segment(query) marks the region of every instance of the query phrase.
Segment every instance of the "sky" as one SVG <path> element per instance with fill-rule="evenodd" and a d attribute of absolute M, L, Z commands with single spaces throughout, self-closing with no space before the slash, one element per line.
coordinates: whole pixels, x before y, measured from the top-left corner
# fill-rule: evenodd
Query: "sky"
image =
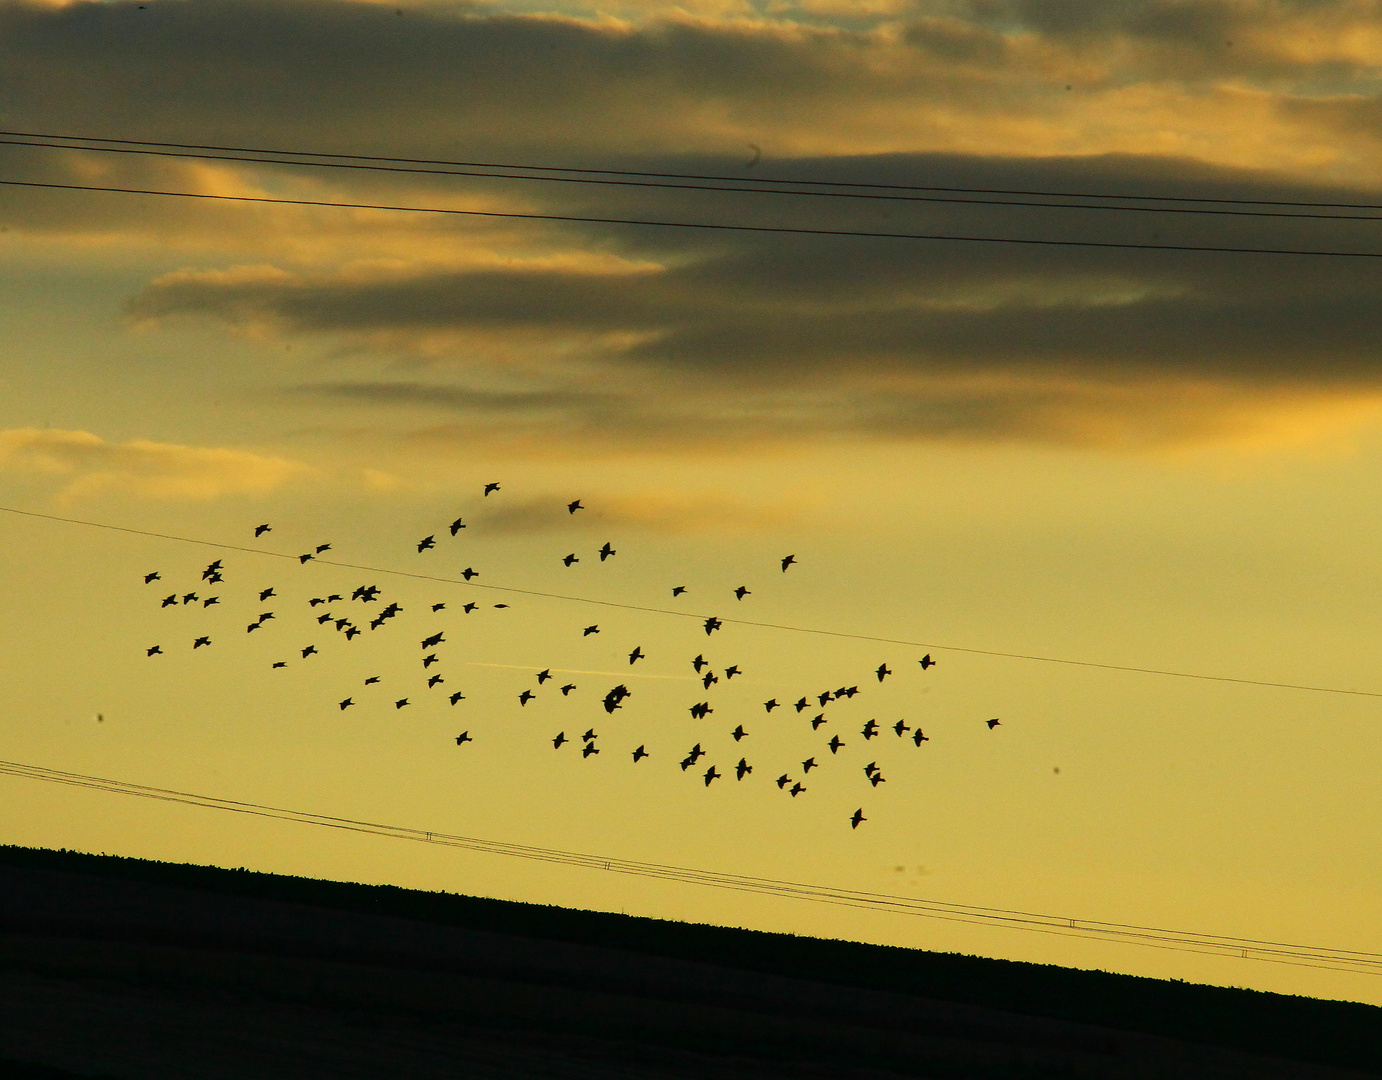
<path fill-rule="evenodd" d="M 939 901 L 1377 952 L 1382 678 L 1378 675 L 1382 438 L 1382 236 L 1382 5 L 1370 0 L 777 0 L 663 4 L 177 0 L 0 3 L 0 332 L 0 498 L 1 514 L 0 759 L 233 799 L 523 844 Z M 1378 977 L 833 907 L 320 830 L 0 776 L 2 841 L 375 882 L 1382 1003 Z M 344 155 L 491 164 L 469 176 L 102 152 L 69 137 Z M 1030 657 L 1317 687 L 1307 690 L 1065 664 Z M 798 697 L 858 685 L 859 694 L 798 712 Z M 381 600 L 309 604 L 372 583 Z M 354 641 L 316 617 L 327 610 L 362 627 Z M 418 641 L 440 630 L 437 663 L 423 670 Z M 640 187 L 651 173 L 724 179 Z M 613 714 L 600 701 L 619 682 L 634 692 Z M 690 661 L 700 653 L 722 681 L 704 687 Z M 74 188 L 143 189 L 222 198 L 177 198 Z M 220 557 L 225 580 L 210 592 L 201 571 Z M 402 613 L 373 631 L 368 622 L 391 600 Z M 588 727 L 601 754 L 579 756 Z"/>

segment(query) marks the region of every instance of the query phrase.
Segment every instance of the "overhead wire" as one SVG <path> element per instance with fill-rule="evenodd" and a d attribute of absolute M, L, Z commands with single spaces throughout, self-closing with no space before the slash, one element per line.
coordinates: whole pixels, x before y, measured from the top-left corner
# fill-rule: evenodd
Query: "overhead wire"
<path fill-rule="evenodd" d="M 715 616 L 719 623 L 916 648 L 1167 677 L 1223 683 L 1382 699 L 1382 692 L 1226 676 L 1091 661 L 894 638 L 779 623 Z M 520 595 L 703 621 L 711 617 L 704 614 L 513 586 L 476 582 L 461 578 L 313 557 L 311 563 L 384 575 L 456 585 Z M 298 562 L 301 556 L 268 550 L 20 509 L 0 505 L 0 512 L 225 550 L 236 551 Z"/>
<path fill-rule="evenodd" d="M 954 922 L 1224 957 L 1231 957 L 1373 975 L 1382 974 L 1382 953 L 1302 945 L 1271 940 L 1175 930 L 1100 920 L 1082 919 L 987 906 L 971 905 L 692 868 L 405 827 L 193 793 L 9 761 L 0 761 L 0 775 L 199 807 L 388 838 L 406 840 L 644 878 Z"/>

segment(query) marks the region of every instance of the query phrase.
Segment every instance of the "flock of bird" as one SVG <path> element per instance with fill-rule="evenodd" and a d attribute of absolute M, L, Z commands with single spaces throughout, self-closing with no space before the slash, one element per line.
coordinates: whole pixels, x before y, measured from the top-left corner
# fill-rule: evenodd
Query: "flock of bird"
<path fill-rule="evenodd" d="M 398 601 L 381 602 L 381 587 L 370 584 L 356 586 L 349 594 L 329 592 L 306 601 L 310 617 L 322 631 L 329 630 L 349 642 L 365 633 L 353 613 L 372 631 L 378 631 L 404 611 Z M 780 702 L 774 697 L 761 703 L 766 715 L 787 708 L 796 714 L 813 713 L 808 719 L 812 734 L 828 723 L 826 711 L 831 702 L 848 700 L 863 692 L 857 683 L 804 694 L 794 701 Z M 203 569 L 199 583 L 187 592 L 176 591 L 158 600 L 161 607 L 205 610 L 221 605 L 220 587 L 225 581 L 224 561 L 216 558 Z M 857 741 L 835 730 L 817 753 L 801 761 L 799 778 L 790 769 L 775 777 L 776 787 L 794 799 L 807 792 L 806 778 L 812 771 L 839 760 L 840 752 Z M 702 772 L 698 763 L 712 753 L 697 741 L 677 763 L 684 774 L 694 770 L 706 788 L 731 774 L 740 783 L 755 772 L 745 754 L 724 773 L 713 762 Z M 419 639 L 423 681 L 428 692 L 446 683 L 436 649 L 448 640 L 443 629 Z M 872 718 L 863 724 L 857 737 L 866 747 L 887 730 L 919 749 L 930 740 L 921 728 L 901 719 L 885 727 Z M 704 691 L 743 674 L 738 663 L 715 668 L 702 652 L 688 661 Z M 251 636 L 279 617 L 274 609 L 283 599 L 272 585 L 253 591 L 262 610 L 243 628 Z M 601 754 L 598 735 L 593 726 L 574 740 L 562 729 L 549 739 L 555 751 L 579 741 L 582 759 Z M 609 689 L 600 701 L 605 714 L 614 715 L 634 693 L 622 682 Z M 315 643 L 308 643 L 270 662 L 274 670 L 321 655 Z M 535 672 L 536 689 L 526 688 L 516 697 L 524 709 L 547 683 L 558 681 L 551 667 Z M 874 790 L 887 780 L 877 759 L 862 765 L 863 780 Z M 705 721 L 716 711 L 709 698 L 689 705 L 692 720 Z M 295 557 L 304 565 L 333 550 L 331 543 L 321 543 Z M 645 741 L 628 752 L 634 765 L 654 755 Z M 430 534 L 415 542 L 418 555 L 437 549 L 437 534 Z M 750 734 L 741 721 L 728 733 L 736 749 Z M 711 615 L 701 625 L 708 638 L 721 629 L 724 621 Z M 190 647 L 194 651 L 213 645 L 211 634 L 193 634 Z M 879 684 L 894 673 L 884 661 L 869 673 Z M 619 554 L 609 541 L 594 552 L 602 563 Z M 630 668 L 648 657 L 639 644 L 626 655 Z M 468 526 L 460 516 L 445 528 L 453 539 Z M 442 691 L 452 707 L 467 699 L 462 690 Z M 353 692 L 334 703 L 341 712 L 358 705 Z M 574 682 L 552 687 L 567 699 L 580 688 Z M 861 805 L 847 819 L 854 830 L 866 819 Z M 454 737 L 457 747 L 476 741 L 467 728 Z M 916 662 L 924 673 L 937 663 L 928 652 Z M 459 606 L 463 616 L 474 613 L 483 605 L 474 600 Z M 798 561 L 791 553 L 778 560 L 783 574 Z M 256 540 L 274 531 L 268 522 L 252 529 Z M 740 603 L 753 592 L 742 584 L 731 591 Z M 162 573 L 152 570 L 143 576 L 145 586 L 162 581 Z M 581 627 L 582 638 L 601 633 L 599 623 Z M 363 687 L 379 685 L 384 677 L 375 673 L 363 678 Z M 565 505 L 571 516 L 586 508 L 578 498 Z M 481 574 L 469 565 L 459 574 L 467 583 Z M 575 551 L 559 559 L 568 568 L 581 561 Z M 414 704 L 407 695 L 392 701 L 395 711 Z M 501 490 L 498 482 L 484 485 L 485 499 Z M 165 654 L 162 645 L 147 646 L 147 658 Z M 429 605 L 435 616 L 448 609 L 446 601 Z M 672 585 L 671 594 L 675 598 L 688 592 L 685 585 Z M 985 721 L 990 731 L 1001 725 L 998 717 Z M 506 603 L 494 603 L 492 609 L 507 609 Z"/>

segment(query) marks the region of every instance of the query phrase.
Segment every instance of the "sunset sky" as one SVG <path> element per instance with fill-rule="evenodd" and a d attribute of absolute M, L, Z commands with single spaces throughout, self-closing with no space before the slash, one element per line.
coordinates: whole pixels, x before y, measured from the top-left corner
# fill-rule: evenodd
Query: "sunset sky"
<path fill-rule="evenodd" d="M 503 165 L 721 177 L 779 194 L 274 165 L 0 144 L 0 181 L 533 215 L 488 217 L 0 185 L 0 507 L 295 556 L 330 542 L 319 564 L 0 512 L 0 759 L 276 806 L 547 847 L 944 901 L 1357 950 L 1382 950 L 1382 696 L 1382 675 L 1382 257 L 1178 250 L 1186 247 L 1382 253 L 1382 4 L 1373 0 L 733 0 L 611 3 L 184 0 L 0 3 L 0 141 L 124 140 Z M 0 776 L 0 841 L 368 881 L 1382 1003 L 1378 977 L 858 911 L 375 839 Z M 379 604 L 307 602 L 374 582 L 404 613 L 371 632 Z M 1320 687 L 1315 691 L 1119 671 L 995 653 Z M 207 592 L 200 571 L 223 558 L 219 604 L 159 606 L 166 593 Z M 860 695 L 802 713 L 762 706 L 857 683 Z M 689 662 L 698 652 L 743 676 L 703 689 Z M 851 236 L 850 232 L 1084 242 L 1073 246 Z M 480 570 L 471 586 L 328 566 L 325 559 L 442 578 Z M 736 225 L 736 231 L 551 219 L 564 217 Z M 328 608 L 365 627 L 355 642 L 314 620 Z M 424 673 L 417 641 L 436 630 L 448 637 Z M 619 681 L 635 694 L 611 716 L 599 698 Z M 930 736 L 920 747 L 888 730 L 900 718 Z M 579 733 L 594 726 L 602 753 L 581 759 Z M 772 781 L 784 770 L 808 788 L 794 799 Z M 709 756 L 686 772 L 676 762 L 698 741 Z"/>

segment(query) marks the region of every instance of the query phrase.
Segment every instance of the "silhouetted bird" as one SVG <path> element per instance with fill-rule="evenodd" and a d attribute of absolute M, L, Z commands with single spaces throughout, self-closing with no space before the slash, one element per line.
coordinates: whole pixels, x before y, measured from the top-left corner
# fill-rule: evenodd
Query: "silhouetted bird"
<path fill-rule="evenodd" d="M 878 726 L 874 719 L 870 719 L 864 726 L 861 733 L 866 740 L 871 740 L 877 734 Z"/>
<path fill-rule="evenodd" d="M 464 613 L 468 614 L 475 610 L 478 606 L 475 602 L 464 604 L 463 609 Z"/>
<path fill-rule="evenodd" d="M 996 718 L 986 721 L 986 722 L 990 730 L 1000 725 L 1000 720 Z"/>
<path fill-rule="evenodd" d="M 926 737 L 921 729 L 917 728 L 914 733 L 913 740 L 916 746 L 920 747 L 921 743 L 925 741 L 930 741 L 928 737 Z"/>
<path fill-rule="evenodd" d="M 315 548 L 315 554 L 320 554 L 330 550 L 333 546 L 329 543 L 317 545 Z"/>
<path fill-rule="evenodd" d="M 687 771 L 694 763 L 693 759 L 688 756 L 679 763 L 680 767 L 683 772 Z"/>
<path fill-rule="evenodd" d="M 832 755 L 838 753 L 838 750 L 845 745 L 845 744 L 836 733 L 831 739 L 828 745 L 832 753 Z"/>
<path fill-rule="evenodd" d="M 442 632 L 437 632 L 421 641 L 421 647 L 425 649 L 431 648 L 445 642 L 444 636 Z"/>
<path fill-rule="evenodd" d="M 578 510 L 584 508 L 580 500 L 579 499 L 567 504 L 568 513 L 573 514 Z"/>
<path fill-rule="evenodd" d="M 536 696 L 529 690 L 525 689 L 519 696 L 520 705 L 524 706 Z"/>
<path fill-rule="evenodd" d="M 259 595 L 259 599 L 261 602 L 277 595 L 274 588 L 270 587 L 260 591 Z"/>
<path fill-rule="evenodd" d="M 924 671 L 928 669 L 930 666 L 934 666 L 937 662 L 932 659 L 930 654 L 928 653 L 918 662 Z"/>
<path fill-rule="evenodd" d="M 575 553 L 570 553 L 561 560 L 568 567 L 580 561 Z"/>
<path fill-rule="evenodd" d="M 257 538 L 272 530 L 269 524 L 265 523 L 258 526 L 254 529 L 254 536 Z"/>
<path fill-rule="evenodd" d="M 802 765 L 804 773 L 808 773 L 812 768 L 817 767 L 817 763 L 813 757 L 811 757 L 802 762 Z"/>
<path fill-rule="evenodd" d="M 827 691 L 818 695 L 818 704 L 822 706 L 826 704 L 833 699 L 833 695 L 828 691 Z"/>
<path fill-rule="evenodd" d="M 271 664 L 271 668 L 281 668 L 286 667 L 286 662 L 279 661 Z"/>
<path fill-rule="evenodd" d="M 893 727 L 893 729 L 898 737 L 902 737 L 905 731 L 910 730 L 910 726 L 905 723 L 905 721 L 900 719 Z"/>
<path fill-rule="evenodd" d="M 254 621 L 247 625 L 246 632 L 249 633 L 262 627 L 262 623 L 259 621 Z"/>
<path fill-rule="evenodd" d="M 461 691 L 456 691 L 449 696 L 449 701 L 452 706 L 456 705 L 460 701 L 465 699 L 465 695 Z"/>
<path fill-rule="evenodd" d="M 409 705 L 409 700 L 405 697 L 394 702 L 396 709 L 400 709 L 405 706 Z"/>
<path fill-rule="evenodd" d="M 376 684 L 380 682 L 380 676 L 372 676 L 368 677 L 364 680 L 364 685 L 369 685 Z"/>
<path fill-rule="evenodd" d="M 689 710 L 693 718 L 700 719 L 705 717 L 709 714 L 714 711 L 707 702 L 703 702 L 691 706 Z"/>
<path fill-rule="evenodd" d="M 509 607 L 509 605 L 505 603 L 497 603 L 492 606 L 496 609 L 504 609 Z"/>
<path fill-rule="evenodd" d="M 339 703 L 339 706 L 342 711 L 354 704 L 353 699 L 348 697 Z"/>
<path fill-rule="evenodd" d="M 322 625 L 333 620 L 333 616 L 328 612 L 318 617 L 316 621 L 320 625 Z"/>
<path fill-rule="evenodd" d="M 646 750 L 644 745 L 640 744 L 632 753 L 633 762 L 636 763 L 643 758 L 649 756 L 649 754 Z"/>
<path fill-rule="evenodd" d="M 449 525 L 450 535 L 454 537 L 460 529 L 465 528 L 462 518 L 458 517 Z"/>
<path fill-rule="evenodd" d="M 431 605 L 431 609 L 434 613 L 445 609 L 446 605 L 444 602 Z"/>
<path fill-rule="evenodd" d="M 791 781 L 790 777 L 786 774 L 782 774 L 776 781 L 777 786 L 781 789 L 785 788 Z"/>
<path fill-rule="evenodd" d="M 301 650 L 301 657 L 305 659 L 306 657 L 317 653 L 315 646 L 310 645 Z"/>
<path fill-rule="evenodd" d="M 593 742 L 585 745 L 582 750 L 582 754 L 583 758 L 599 754 L 600 752 Z"/>
<path fill-rule="evenodd" d="M 597 624 L 593 624 L 583 629 L 583 636 L 588 636 L 599 632 L 599 628 Z"/>
<path fill-rule="evenodd" d="M 752 773 L 752 766 L 748 765 L 745 758 L 742 757 L 735 768 L 736 776 L 737 780 L 742 781 L 745 775 Z"/>
<path fill-rule="evenodd" d="M 811 724 L 813 731 L 818 729 L 821 726 L 827 722 L 823 713 L 816 715 L 811 721 Z"/>
<path fill-rule="evenodd" d="M 679 596 L 687 591 L 685 586 L 676 586 L 672 588 L 672 593 L 673 597 Z"/>
<path fill-rule="evenodd" d="M 212 574 L 223 569 L 223 561 L 218 559 L 209 564 L 202 573 L 203 581 Z"/>
<path fill-rule="evenodd" d="M 331 594 L 326 598 L 328 603 L 331 602 L 343 600 L 343 596 L 340 594 Z"/>
<path fill-rule="evenodd" d="M 693 666 L 698 674 L 702 673 L 703 668 L 707 666 L 708 662 L 703 655 L 698 654 L 698 655 L 692 662 Z"/>
<path fill-rule="evenodd" d="M 186 605 L 198 600 L 200 598 L 194 593 L 183 594 L 181 604 Z"/>
<path fill-rule="evenodd" d="M 325 598 L 315 597 L 310 599 L 309 600 L 309 607 L 315 607 L 326 603 Z"/>
<path fill-rule="evenodd" d="M 713 671 L 707 671 L 702 680 L 704 689 L 708 689 L 712 685 L 718 683 L 719 680 Z"/>
<path fill-rule="evenodd" d="M 427 685 L 429 690 L 439 684 L 444 682 L 444 677 L 440 674 L 433 674 L 427 681 Z"/>
<path fill-rule="evenodd" d="M 565 684 L 560 689 L 563 696 L 568 696 L 571 691 L 577 688 L 576 684 Z"/>
<path fill-rule="evenodd" d="M 725 671 L 725 676 L 727 680 L 732 678 L 736 675 L 741 673 L 741 669 L 736 665 L 728 667 Z"/>
<path fill-rule="evenodd" d="M 178 602 L 178 598 L 175 593 L 164 598 L 161 603 L 161 607 L 175 606 Z"/>
<path fill-rule="evenodd" d="M 597 735 L 593 728 L 589 728 L 581 737 L 585 742 L 590 742 L 596 739 Z"/>
<path fill-rule="evenodd" d="M 751 595 L 751 590 L 749 590 L 744 586 L 742 585 L 733 590 L 737 599 L 741 601 L 747 595 Z"/>
<path fill-rule="evenodd" d="M 859 687 L 857 685 L 846 688 L 841 695 L 850 698 L 851 698 L 860 692 Z"/>
<path fill-rule="evenodd" d="M 559 732 L 557 736 L 553 738 L 552 742 L 555 749 L 559 749 L 561 745 L 568 741 L 563 730 L 563 732 Z"/>
<path fill-rule="evenodd" d="M 886 781 L 885 779 L 880 771 L 876 770 L 869 778 L 871 784 L 875 787 L 879 784 Z"/>
<path fill-rule="evenodd" d="M 536 678 L 539 685 L 552 678 L 550 669 L 545 669 L 537 673 Z"/>
<path fill-rule="evenodd" d="M 849 697 L 853 696 L 847 687 L 841 687 L 834 692 L 834 698 L 837 699 Z"/>
<path fill-rule="evenodd" d="M 722 627 L 722 621 L 715 617 L 711 617 L 705 620 L 704 629 L 707 636 Z"/>
<path fill-rule="evenodd" d="M 381 616 L 371 620 L 370 625 L 371 629 L 378 629 L 386 621 L 385 617 Z"/>
<path fill-rule="evenodd" d="M 154 581 L 161 579 L 161 575 L 157 572 L 149 572 L 144 577 L 144 583 L 148 584 Z"/>
<path fill-rule="evenodd" d="M 706 772 L 704 775 L 704 782 L 706 787 L 709 787 L 711 783 L 714 779 L 720 778 L 721 774 L 717 772 L 716 768 L 712 765 Z"/>
<path fill-rule="evenodd" d="M 867 820 L 862 813 L 862 808 L 858 808 L 854 813 L 850 819 L 852 829 L 856 829 L 860 823 Z"/>
<path fill-rule="evenodd" d="M 603 562 L 609 557 L 617 553 L 615 549 L 614 550 L 609 542 L 607 540 L 599 550 L 600 559 Z"/>
<path fill-rule="evenodd" d="M 886 676 L 892 673 L 885 663 L 883 663 L 876 669 L 877 681 L 882 682 Z"/>
<path fill-rule="evenodd" d="M 389 618 L 399 613 L 403 610 L 397 602 L 392 602 L 381 610 L 380 614 L 385 618 Z"/>
<path fill-rule="evenodd" d="M 735 741 L 738 742 L 749 734 L 743 729 L 742 725 L 738 725 L 731 734 Z"/>
<path fill-rule="evenodd" d="M 873 774 L 878 771 L 878 766 L 876 761 L 872 761 L 863 767 L 864 774 L 868 777 L 872 777 Z"/>
<path fill-rule="evenodd" d="M 435 547 L 435 535 L 429 535 L 417 543 L 417 549 L 418 553 Z"/>
<path fill-rule="evenodd" d="M 775 708 L 780 706 L 775 698 L 764 703 L 765 711 L 769 713 Z"/>
<path fill-rule="evenodd" d="M 193 645 L 194 649 L 204 646 L 209 646 L 211 643 L 211 639 L 207 636 L 195 638 Z"/>
<path fill-rule="evenodd" d="M 794 705 L 795 710 L 800 713 L 810 706 L 807 698 L 803 696 Z"/>
<path fill-rule="evenodd" d="M 275 613 L 271 612 L 261 612 L 257 619 L 261 622 L 275 619 Z"/>
<path fill-rule="evenodd" d="M 491 493 L 500 490 L 500 484 L 497 482 L 490 482 L 485 485 L 483 494 L 486 498 Z"/>
<path fill-rule="evenodd" d="M 160 645 L 155 645 L 146 649 L 146 656 L 153 657 L 151 656 L 163 654 Z"/>
<path fill-rule="evenodd" d="M 219 572 L 215 572 L 207 580 L 209 584 L 217 584 L 223 582 L 224 578 Z"/>
<path fill-rule="evenodd" d="M 427 656 L 423 657 L 422 662 L 424 669 L 429 668 L 433 663 L 440 662 L 435 654 L 428 654 Z"/>
<path fill-rule="evenodd" d="M 781 568 L 784 573 L 789 566 L 796 563 L 795 556 L 790 554 L 781 559 Z"/>
<path fill-rule="evenodd" d="M 457 745 L 463 745 L 465 742 L 474 741 L 469 735 L 468 730 L 461 733 L 455 740 Z"/>
<path fill-rule="evenodd" d="M 634 650 L 629 655 L 629 662 L 631 666 L 633 664 L 638 660 L 645 658 L 645 654 L 641 650 L 641 646 L 636 646 Z"/>
<path fill-rule="evenodd" d="M 352 625 L 345 632 L 345 636 L 347 640 L 351 640 L 356 636 L 358 636 L 361 632 L 358 628 Z"/>
<path fill-rule="evenodd" d="M 474 570 L 472 567 L 466 567 L 462 572 L 461 576 L 467 581 L 479 576 L 479 572 Z"/>
<path fill-rule="evenodd" d="M 313 553 L 305 553 L 298 556 L 300 563 L 305 564 L 307 561 L 315 559 Z"/>
<path fill-rule="evenodd" d="M 794 798 L 807 789 L 800 782 L 796 782 L 789 790 L 789 794 Z"/>
<path fill-rule="evenodd" d="M 705 755 L 706 751 L 701 746 L 698 742 L 688 753 L 688 757 L 693 765 L 698 761 L 700 757 Z"/>

